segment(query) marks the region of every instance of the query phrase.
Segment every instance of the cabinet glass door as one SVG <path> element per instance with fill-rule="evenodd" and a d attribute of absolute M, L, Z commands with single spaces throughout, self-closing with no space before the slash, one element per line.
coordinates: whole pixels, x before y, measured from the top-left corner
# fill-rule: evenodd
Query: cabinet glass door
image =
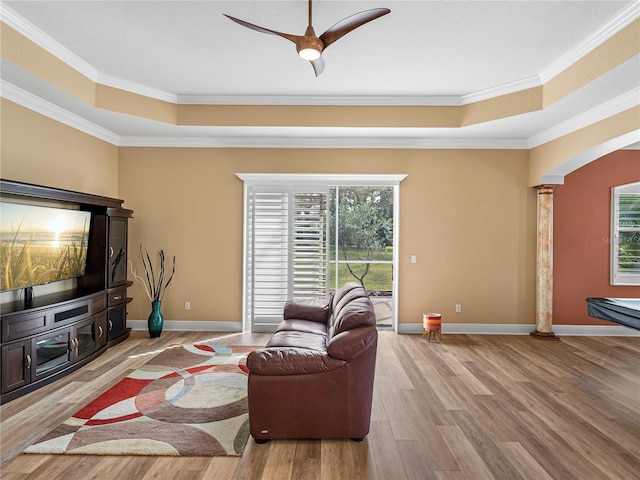
<path fill-rule="evenodd" d="M 97 327 L 95 323 L 91 322 L 90 324 L 77 328 L 76 332 L 77 336 L 77 357 L 82 357 L 87 354 L 94 351 L 96 349 L 98 336 L 96 331 Z"/>
<path fill-rule="evenodd" d="M 126 329 L 126 306 L 121 306 L 109 310 L 108 315 L 108 341 L 112 340 L 123 334 Z"/>
<path fill-rule="evenodd" d="M 111 217 L 109 220 L 109 247 L 108 286 L 118 285 L 126 282 L 127 278 L 126 266 L 127 254 L 127 218 Z"/>
<path fill-rule="evenodd" d="M 76 326 L 74 330 L 75 334 L 75 355 L 77 360 L 86 356 L 94 352 L 104 344 L 106 340 L 106 332 L 105 325 L 106 313 L 104 312 L 90 319 L 83 324 Z"/>
<path fill-rule="evenodd" d="M 36 376 L 40 375 L 64 364 L 70 362 L 69 337 L 69 330 L 53 336 L 36 339 Z"/>

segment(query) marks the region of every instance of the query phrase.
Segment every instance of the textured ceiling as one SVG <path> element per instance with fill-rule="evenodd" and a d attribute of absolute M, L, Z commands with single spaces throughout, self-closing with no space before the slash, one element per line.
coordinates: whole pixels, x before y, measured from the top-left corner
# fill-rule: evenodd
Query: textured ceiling
<path fill-rule="evenodd" d="M 629 2 L 619 1 L 460 1 L 314 1 L 314 25 L 318 35 L 339 20 L 353 13 L 376 7 L 389 7 L 392 13 L 359 28 L 329 47 L 324 54 L 327 70 L 316 79 L 309 64 L 297 56 L 294 45 L 285 39 L 248 30 L 228 20 L 223 13 L 272 29 L 302 35 L 307 23 L 307 1 L 180 1 L 140 2 L 118 1 L 47 1 L 5 2 L 8 6 L 102 73 L 175 94 L 256 95 L 465 95 L 536 75 L 548 68 L 566 52 L 588 38 Z"/>

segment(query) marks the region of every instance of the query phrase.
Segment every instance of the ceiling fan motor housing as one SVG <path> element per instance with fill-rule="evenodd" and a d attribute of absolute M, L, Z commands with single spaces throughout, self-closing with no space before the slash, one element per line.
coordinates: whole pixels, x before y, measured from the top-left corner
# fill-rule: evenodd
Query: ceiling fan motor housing
<path fill-rule="evenodd" d="M 324 44 L 316 35 L 314 30 L 312 26 L 308 26 L 305 31 L 305 35 L 299 39 L 296 43 L 296 50 L 303 58 L 307 57 L 300 52 L 306 50 L 312 50 L 318 52 L 314 57 L 317 58 L 324 49 Z"/>

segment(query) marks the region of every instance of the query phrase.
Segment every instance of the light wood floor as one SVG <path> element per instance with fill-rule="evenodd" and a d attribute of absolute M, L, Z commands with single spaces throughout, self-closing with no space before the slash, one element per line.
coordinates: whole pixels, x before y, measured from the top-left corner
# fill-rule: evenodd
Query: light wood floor
<path fill-rule="evenodd" d="M 298 441 L 273 441 L 261 446 L 250 440 L 242 457 L 116 457 L 21 454 L 22 449 L 45 434 L 166 345 L 220 337 L 216 343 L 260 345 L 267 341 L 268 335 L 163 332 L 161 339 L 149 340 L 144 332 L 134 332 L 129 340 L 111 349 L 90 364 L 61 381 L 0 407 L 2 463 L 0 477 L 4 480 L 27 479 L 67 480 L 106 479 L 126 480 L 169 479 L 319 479 L 336 480 L 367 479 L 390 480 L 415 479 L 464 480 L 495 479 L 569 480 L 640 479 L 640 338 L 621 337 L 562 337 L 562 342 L 540 341 L 528 336 L 444 335 L 442 343 L 427 342 L 418 335 L 397 335 L 388 331 L 380 333 L 371 434 L 361 444 L 346 440 Z"/>

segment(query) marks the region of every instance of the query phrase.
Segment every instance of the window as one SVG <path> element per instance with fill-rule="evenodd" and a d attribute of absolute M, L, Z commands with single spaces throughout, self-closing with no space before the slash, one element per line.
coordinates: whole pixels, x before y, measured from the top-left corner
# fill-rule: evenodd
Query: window
<path fill-rule="evenodd" d="M 630 184 L 614 187 L 612 191 L 612 220 L 611 245 L 611 285 L 640 285 L 640 182 Z"/>

